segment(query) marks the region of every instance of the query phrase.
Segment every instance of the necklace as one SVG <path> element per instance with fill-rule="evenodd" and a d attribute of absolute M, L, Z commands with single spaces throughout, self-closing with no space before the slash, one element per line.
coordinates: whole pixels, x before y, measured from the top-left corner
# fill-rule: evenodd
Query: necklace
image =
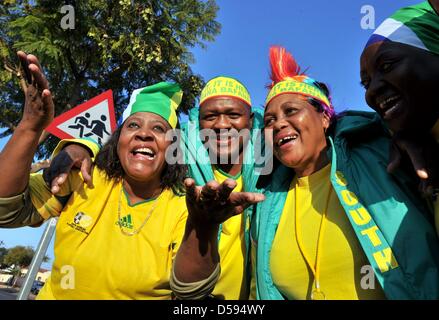
<path fill-rule="evenodd" d="M 322 241 L 325 230 L 327 218 L 327 214 L 332 188 L 330 183 L 328 195 L 326 202 L 325 210 L 322 215 L 320 226 L 318 239 L 315 265 L 313 266 L 308 256 L 306 255 L 302 241 L 302 237 L 301 230 L 298 225 L 299 223 L 297 207 L 298 198 L 297 195 L 298 184 L 296 182 L 295 191 L 295 224 L 296 238 L 299 249 L 307 264 L 311 270 L 313 274 L 315 282 L 315 288 L 311 294 L 311 300 L 325 300 L 326 298 L 324 293 L 320 287 L 320 262 L 322 247 Z"/>
<path fill-rule="evenodd" d="M 122 233 L 123 234 L 127 236 L 132 236 L 138 234 L 144 226 L 151 216 L 157 205 L 159 195 L 154 201 L 154 203 L 152 207 L 148 213 L 146 217 L 139 228 L 132 231 L 133 232 L 128 232 L 124 230 L 120 222 L 121 220 L 121 215 L 120 217 L 122 199 L 123 187 L 123 182 L 122 182 L 118 206 L 118 224 L 120 229 Z"/>

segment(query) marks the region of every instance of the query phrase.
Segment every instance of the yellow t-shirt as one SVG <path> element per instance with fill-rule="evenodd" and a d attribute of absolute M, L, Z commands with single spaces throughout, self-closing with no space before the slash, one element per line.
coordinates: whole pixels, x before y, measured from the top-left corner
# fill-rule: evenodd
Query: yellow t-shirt
<path fill-rule="evenodd" d="M 245 247 L 243 223 L 243 215 L 242 213 L 227 220 L 222 226 L 222 230 L 219 243 L 219 250 L 221 270 L 221 274 L 219 279 L 212 294 L 217 297 L 229 300 L 248 299 L 248 292 L 246 284 L 245 269 Z M 231 178 L 237 181 L 237 185 L 233 192 L 241 192 L 243 187 L 242 176 L 240 175 L 233 177 L 214 167 L 214 176 L 216 181 L 220 183 L 224 182 L 227 178 Z"/>
<path fill-rule="evenodd" d="M 292 181 L 272 247 L 270 259 L 270 267 L 274 283 L 286 298 L 299 300 L 310 299 L 311 294 L 315 287 L 314 277 L 305 260 L 298 246 L 295 229 L 295 186 L 298 185 L 297 195 L 299 200 L 297 207 L 299 211 L 298 223 L 302 237 L 303 249 L 314 267 L 315 266 L 317 245 L 321 221 L 329 192 L 332 187 L 329 182 L 331 164 L 307 177 L 296 178 Z M 369 276 L 369 281 L 372 271 L 370 267 L 362 275 L 361 268 L 370 265 L 359 243 L 351 225 L 333 189 L 328 206 L 326 225 L 320 256 L 320 282 L 321 290 L 328 300 L 343 299 L 355 300 L 360 299 L 386 299 L 378 281 L 374 281 L 375 289 L 361 289 L 362 277 Z"/>
<path fill-rule="evenodd" d="M 436 230 L 436 231 L 439 237 L 439 195 L 434 203 L 435 222 Z M 432 130 L 432 134 L 435 139 L 438 143 L 439 145 L 439 119 L 434 126 Z"/>
<path fill-rule="evenodd" d="M 163 191 L 157 199 L 142 202 L 135 205 L 130 205 L 121 183 L 106 179 L 104 172 L 96 168 L 93 172 L 94 188 L 88 188 L 77 171 L 70 172 L 68 181 L 63 185 L 60 194 L 65 196 L 66 203 L 64 207 L 59 200 L 49 192 L 40 174 L 31 175 L 29 187 L 33 204 L 45 220 L 51 216 L 60 216 L 56 228 L 55 249 L 55 258 L 52 269 L 52 274 L 39 294 L 37 299 L 171 299 L 171 292 L 169 282 L 172 261 L 182 240 L 187 216 L 187 210 L 184 197 L 177 196 L 170 190 Z M 128 233 L 138 230 L 151 211 L 150 216 L 138 234 L 129 236 L 122 233 L 121 228 Z"/>

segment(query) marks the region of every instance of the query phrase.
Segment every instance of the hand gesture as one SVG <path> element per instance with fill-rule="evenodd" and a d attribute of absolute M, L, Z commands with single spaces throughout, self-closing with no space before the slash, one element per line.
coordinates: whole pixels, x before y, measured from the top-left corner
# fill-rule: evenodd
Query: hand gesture
<path fill-rule="evenodd" d="M 52 97 L 48 83 L 43 73 L 42 68 L 37 58 L 33 55 L 28 55 L 22 51 L 18 51 L 18 56 L 28 83 L 27 89 L 25 93 L 25 104 L 22 118 L 20 122 L 20 126 L 33 131 L 38 132 L 42 131 L 52 122 L 54 114 L 54 106 Z"/>
<path fill-rule="evenodd" d="M 91 172 L 92 172 L 92 165 L 91 156 L 88 150 L 80 145 L 76 144 L 69 144 L 52 160 L 50 166 L 44 170 L 43 177 L 47 185 L 50 187 L 53 194 L 57 194 L 60 190 L 61 185 L 64 184 L 71 170 L 75 168 L 80 169 L 84 180 L 89 187 L 93 187 Z"/>
<path fill-rule="evenodd" d="M 249 206 L 265 200 L 264 194 L 245 192 L 232 192 L 237 184 L 233 179 L 227 179 L 221 184 L 215 181 L 211 181 L 202 187 L 196 185 L 193 179 L 189 178 L 185 180 L 186 194 L 186 202 L 191 220 L 201 226 L 214 225 L 218 225 L 224 222 L 231 217 L 242 212 Z"/>
<path fill-rule="evenodd" d="M 408 155 L 412 165 L 417 175 L 420 179 L 420 183 L 419 188 L 421 193 L 425 196 L 431 196 L 439 187 L 439 146 L 430 133 L 420 134 L 422 133 L 415 133 L 402 132 L 395 134 L 392 138 L 392 142 L 390 152 L 390 156 L 388 170 L 391 174 L 399 166 L 404 155 Z"/>

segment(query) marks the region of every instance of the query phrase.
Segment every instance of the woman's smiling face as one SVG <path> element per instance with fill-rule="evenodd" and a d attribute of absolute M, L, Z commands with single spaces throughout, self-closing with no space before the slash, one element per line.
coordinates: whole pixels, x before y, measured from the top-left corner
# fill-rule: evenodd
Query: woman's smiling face
<path fill-rule="evenodd" d="M 122 166 L 126 176 L 131 179 L 140 182 L 146 182 L 158 179 L 159 181 L 162 172 L 166 165 L 165 157 L 167 148 L 171 143 L 171 141 L 167 141 L 166 136 L 167 131 L 171 129 L 170 125 L 160 116 L 153 113 L 145 112 L 137 112 L 129 117 L 124 123 L 121 132 L 117 148 L 117 152 Z"/>
<path fill-rule="evenodd" d="M 284 165 L 298 170 L 303 172 L 310 167 L 315 167 L 326 147 L 326 140 L 325 131 L 329 126 L 329 119 L 325 114 L 316 110 L 303 96 L 295 94 L 281 94 L 271 100 L 266 109 L 264 116 L 264 128 L 273 130 L 273 139 L 268 142 L 272 144 L 274 154 Z"/>
<path fill-rule="evenodd" d="M 406 129 L 414 129 L 429 130 L 439 117 L 439 103 L 437 97 L 437 92 L 439 88 L 439 56 L 424 50 L 401 43 L 391 42 L 378 42 L 366 48 L 361 57 L 361 81 L 366 90 L 365 97 L 368 105 L 378 113 L 389 126 L 392 131 L 396 132 Z"/>

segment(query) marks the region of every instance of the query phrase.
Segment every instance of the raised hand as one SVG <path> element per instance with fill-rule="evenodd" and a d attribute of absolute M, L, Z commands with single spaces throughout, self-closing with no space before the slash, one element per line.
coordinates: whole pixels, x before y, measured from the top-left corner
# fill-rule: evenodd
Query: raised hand
<path fill-rule="evenodd" d="M 69 144 L 52 160 L 50 166 L 43 171 L 43 177 L 46 183 L 51 189 L 52 194 L 56 194 L 60 191 L 60 187 L 64 184 L 71 170 L 75 168 L 80 169 L 84 180 L 89 187 L 93 187 L 91 172 L 92 172 L 92 162 L 90 152 L 84 147 L 77 144 Z"/>
<path fill-rule="evenodd" d="M 51 93 L 48 84 L 38 60 L 34 55 L 27 55 L 23 52 L 19 50 L 18 54 L 28 85 L 25 94 L 25 104 L 22 118 L 8 142 L 0 153 L 0 170 L 5 173 L 2 178 L 2 184 L 0 184 L 0 197 L 5 198 L 17 195 L 23 192 L 27 187 L 33 158 L 38 146 L 38 142 L 42 132 L 53 120 L 54 112 L 54 106 Z"/>
<path fill-rule="evenodd" d="M 242 212 L 248 207 L 264 200 L 265 196 L 263 194 L 246 192 L 232 192 L 237 183 L 231 179 L 227 179 L 221 184 L 215 181 L 211 181 L 202 187 L 196 185 L 193 179 L 189 178 L 185 180 L 186 194 L 186 201 L 191 221 L 203 226 L 212 225 L 218 225 L 224 222 L 231 217 Z"/>
<path fill-rule="evenodd" d="M 28 85 L 25 95 L 25 104 L 22 118 L 19 125 L 24 129 L 39 132 L 43 131 L 52 121 L 54 116 L 54 105 L 48 82 L 44 74 L 41 66 L 37 58 L 33 55 L 29 55 L 19 50 L 17 54 L 20 60 L 24 74 L 25 74 L 28 82 L 31 81 Z"/>

